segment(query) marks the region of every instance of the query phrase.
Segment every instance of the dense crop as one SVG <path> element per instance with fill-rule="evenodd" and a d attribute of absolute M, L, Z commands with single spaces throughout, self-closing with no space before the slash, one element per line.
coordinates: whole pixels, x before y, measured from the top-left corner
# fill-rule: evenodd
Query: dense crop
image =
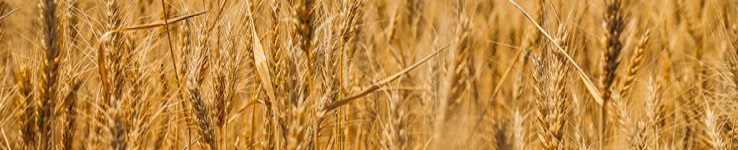
<path fill-rule="evenodd" d="M 4 0 L 0 4 L 0 149 L 377 149 L 407 150 L 417 149 L 738 149 L 738 142 L 738 67 L 738 1 L 730 0 Z"/>

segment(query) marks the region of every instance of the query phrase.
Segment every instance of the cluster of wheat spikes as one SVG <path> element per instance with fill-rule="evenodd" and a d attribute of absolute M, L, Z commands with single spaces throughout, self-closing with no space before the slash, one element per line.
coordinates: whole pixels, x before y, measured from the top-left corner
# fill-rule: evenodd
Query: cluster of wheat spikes
<path fill-rule="evenodd" d="M 0 112 L 0 149 L 116 149 L 315 149 L 440 149 L 738 149 L 738 67 L 738 1 L 734 0 L 0 0 Z"/>

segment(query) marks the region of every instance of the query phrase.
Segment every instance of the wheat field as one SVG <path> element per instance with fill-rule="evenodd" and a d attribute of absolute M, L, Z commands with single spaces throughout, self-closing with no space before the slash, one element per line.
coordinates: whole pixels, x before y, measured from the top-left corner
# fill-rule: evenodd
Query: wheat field
<path fill-rule="evenodd" d="M 403 150 L 426 149 L 506 149 L 522 150 L 547 149 L 738 149 L 738 74 L 738 1 L 732 0 L 0 0 L 0 149 L 112 149 L 116 150 L 139 149 L 312 149 Z"/>

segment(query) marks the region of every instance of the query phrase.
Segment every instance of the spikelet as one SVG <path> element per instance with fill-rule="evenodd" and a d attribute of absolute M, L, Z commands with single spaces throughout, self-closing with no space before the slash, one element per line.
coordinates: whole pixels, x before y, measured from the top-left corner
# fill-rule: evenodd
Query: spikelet
<path fill-rule="evenodd" d="M 467 89 L 469 84 L 468 79 L 471 75 L 471 69 L 473 69 L 473 63 L 471 56 L 473 52 L 471 49 L 471 42 L 469 22 L 468 17 L 465 17 L 464 2 L 466 1 L 455 1 L 456 12 L 458 16 L 458 24 L 456 30 L 456 34 L 458 34 L 456 46 L 454 53 L 454 63 L 451 74 L 449 97 L 448 100 L 450 105 L 454 105 L 460 102 L 459 100 L 464 93 Z"/>
<path fill-rule="evenodd" d="M 644 53 L 647 48 L 648 44 L 650 40 L 650 31 L 646 31 L 646 32 L 637 43 L 637 44 L 634 50 L 631 54 L 632 55 L 627 68 L 627 71 L 622 82 L 621 92 L 626 95 L 627 95 L 629 91 L 632 87 L 633 82 L 636 76 L 636 74 L 641 67 L 642 66 L 640 66 L 644 58 Z"/>
<path fill-rule="evenodd" d="M 614 81 L 615 81 L 617 69 L 620 63 L 619 57 L 624 44 L 621 41 L 621 35 L 626 24 L 626 17 L 623 12 L 623 7 L 622 9 L 623 2 L 619 0 L 607 0 L 607 6 L 606 13 L 604 17 L 604 26 L 606 30 L 604 38 L 605 46 L 606 50 L 604 54 L 603 73 L 601 80 L 602 91 L 603 95 L 603 99 L 608 100 L 610 88 Z"/>
<path fill-rule="evenodd" d="M 187 97 L 193 108 L 195 120 L 199 128 L 199 132 L 202 137 L 202 140 L 212 149 L 218 149 L 217 143 L 215 140 L 215 133 L 212 124 L 211 115 L 209 114 L 210 110 L 204 101 L 202 89 L 201 87 L 203 83 L 204 75 L 208 72 L 202 72 L 204 67 L 208 64 L 205 64 L 207 58 L 203 48 L 202 47 L 206 44 L 192 39 L 200 39 L 196 36 L 203 36 L 201 35 L 197 35 L 193 37 L 192 25 L 187 23 L 184 27 L 182 39 L 183 41 L 182 46 L 184 58 L 184 72 L 186 84 L 185 85 Z"/>
<path fill-rule="evenodd" d="M 23 107 L 25 107 L 23 117 L 27 119 L 22 123 L 22 133 L 24 141 L 26 148 L 34 148 L 36 145 L 36 138 L 38 130 L 36 125 L 37 117 L 36 113 L 38 108 L 35 104 L 33 97 L 33 86 L 31 82 L 31 79 L 28 73 L 28 68 L 22 66 L 16 72 L 15 77 L 18 88 L 16 92 L 20 95 L 23 100 Z"/>
<path fill-rule="evenodd" d="M 705 118 L 704 122 L 706 138 L 705 139 L 709 149 L 718 150 L 723 150 L 727 149 L 725 141 L 720 130 L 722 126 L 718 119 L 719 116 L 715 113 L 713 109 L 708 106 L 709 107 L 705 109 Z"/>
<path fill-rule="evenodd" d="M 608 109 L 610 99 L 611 87 L 616 78 L 617 69 L 620 63 L 619 57 L 624 44 L 621 41 L 621 35 L 626 24 L 626 17 L 623 11 L 624 11 L 622 7 L 623 3 L 621 0 L 605 0 L 606 7 L 603 26 L 605 27 L 606 31 L 603 39 L 605 44 L 605 52 L 603 52 L 604 63 L 602 63 L 602 74 L 600 81 L 603 103 L 601 106 L 600 140 L 601 144 L 606 146 L 608 144 L 607 140 L 608 136 Z"/>
<path fill-rule="evenodd" d="M 54 109 L 56 105 L 59 74 L 60 59 L 60 53 L 58 40 L 57 11 L 57 2 L 54 0 L 43 0 L 40 4 L 42 23 L 42 48 L 44 52 L 44 60 L 41 61 L 40 69 L 42 72 L 41 77 L 39 81 L 41 89 L 39 99 L 36 103 L 38 110 L 38 120 L 36 121 L 39 132 L 37 137 L 38 144 L 38 148 L 47 149 L 51 149 L 52 145 L 51 139 L 52 139 L 54 128 L 53 122 L 55 116 Z"/>
<path fill-rule="evenodd" d="M 316 59 L 317 52 L 313 48 L 313 37 L 315 33 L 315 25 L 314 23 L 316 18 L 315 14 L 315 10 L 313 10 L 313 0 L 293 0 L 292 3 L 293 10 L 292 13 L 293 17 L 292 24 L 296 38 L 294 39 L 298 41 L 300 49 L 305 55 L 306 64 L 306 73 L 302 79 L 305 83 L 300 92 L 307 95 L 306 97 L 310 96 L 312 86 L 317 64 Z"/>

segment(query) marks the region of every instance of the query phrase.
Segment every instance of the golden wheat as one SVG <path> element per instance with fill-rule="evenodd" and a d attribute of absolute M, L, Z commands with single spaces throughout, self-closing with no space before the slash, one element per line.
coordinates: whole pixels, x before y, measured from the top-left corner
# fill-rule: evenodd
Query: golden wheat
<path fill-rule="evenodd" d="M 140 0 L 134 1 L 112 0 L 6 0 L 0 2 L 0 65 L 4 68 L 0 76 L 0 130 L 0 149 L 373 149 L 738 149 L 737 109 L 738 81 L 738 26 L 734 1 L 666 0 L 639 1 L 623 0 L 584 1 L 544 0 L 523 1 L 509 0 L 404 0 L 287 0 Z"/>

